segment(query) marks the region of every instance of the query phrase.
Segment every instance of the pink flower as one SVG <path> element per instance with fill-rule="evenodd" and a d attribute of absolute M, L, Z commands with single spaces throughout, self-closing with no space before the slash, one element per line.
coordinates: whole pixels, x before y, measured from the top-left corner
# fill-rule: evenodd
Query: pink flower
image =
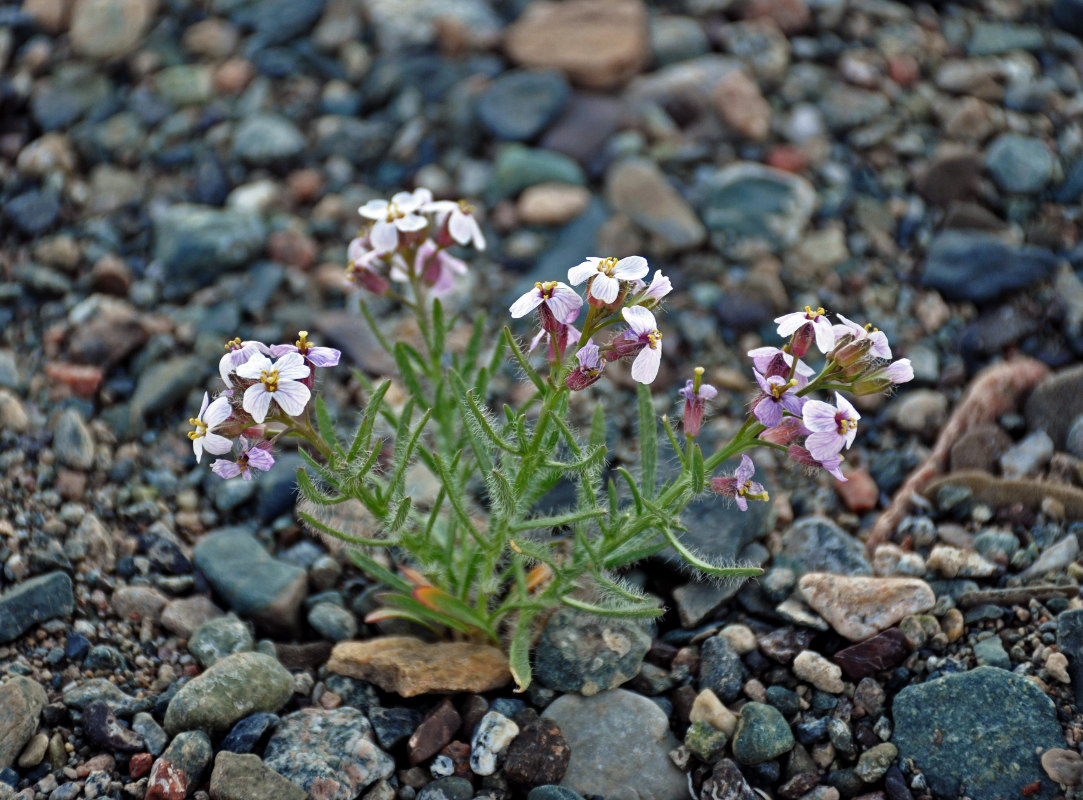
<path fill-rule="evenodd" d="M 841 471 L 841 465 L 844 460 L 840 453 L 821 460 L 815 459 L 807 448 L 792 443 L 788 449 L 788 456 L 798 464 L 815 469 L 823 469 L 841 482 L 849 481 Z"/>
<path fill-rule="evenodd" d="M 387 255 L 371 248 L 371 244 L 367 236 L 354 238 L 348 245 L 347 256 L 348 260 L 347 279 L 378 296 L 383 296 L 389 291 L 390 285 L 386 278 L 377 272 L 376 267 Z"/>
<path fill-rule="evenodd" d="M 569 283 L 574 286 L 589 279 L 588 298 L 593 298 L 604 305 L 616 301 L 620 292 L 622 281 L 632 281 L 642 278 L 650 270 L 646 259 L 640 256 L 630 256 L 619 260 L 615 258 L 588 257 L 585 261 L 569 270 Z"/>
<path fill-rule="evenodd" d="M 838 455 L 843 448 L 849 448 L 856 437 L 857 427 L 860 416 L 854 407 L 836 391 L 836 407 L 821 401 L 811 400 L 805 403 L 802 414 L 805 427 L 812 431 L 806 440 L 805 445 L 815 460 L 822 462 Z"/>
<path fill-rule="evenodd" d="M 752 358 L 755 369 L 762 375 L 768 375 L 773 373 L 783 374 L 771 366 L 780 357 L 788 369 L 793 368 L 794 356 L 776 347 L 765 346 L 748 351 L 747 355 Z M 816 373 L 811 367 L 798 360 L 794 375 L 799 383 L 799 388 L 807 385 L 808 379 Z"/>
<path fill-rule="evenodd" d="M 631 371 L 631 377 L 639 383 L 649 384 L 656 378 L 661 359 L 662 333 L 657 329 L 654 314 L 641 306 L 622 309 L 622 315 L 629 326 L 629 330 L 613 340 L 614 349 L 619 357 L 635 355 Z"/>
<path fill-rule="evenodd" d="M 240 366 L 247 362 L 253 355 L 270 353 L 269 348 L 263 343 L 251 340 L 242 342 L 238 336 L 225 344 L 226 354 L 220 359 L 219 366 L 220 375 L 227 386 L 233 386 L 229 376 Z"/>
<path fill-rule="evenodd" d="M 823 353 L 828 353 L 834 345 L 835 333 L 831 324 L 827 318 L 823 308 L 819 308 L 814 311 L 806 305 L 804 312 L 796 312 L 784 315 L 774 320 L 778 325 L 778 335 L 786 337 L 795 334 L 792 348 L 794 356 L 801 357 L 809 350 L 810 339 L 814 337 L 817 348 Z"/>
<path fill-rule="evenodd" d="M 587 388 L 599 379 L 607 361 L 601 357 L 599 347 L 589 340 L 576 353 L 576 358 L 579 363 L 577 367 L 569 373 L 565 380 L 565 384 L 571 391 L 580 391 Z"/>
<path fill-rule="evenodd" d="M 219 397 L 210 403 L 209 395 L 205 392 L 200 411 L 197 416 L 189 419 L 189 424 L 194 425 L 194 430 L 188 433 L 198 463 L 201 459 L 204 450 L 213 454 L 223 454 L 229 452 L 232 448 L 232 440 L 213 432 L 216 427 L 228 420 L 232 413 L 227 397 Z"/>
<path fill-rule="evenodd" d="M 403 192 L 396 193 L 390 200 L 375 199 L 368 202 L 358 210 L 361 216 L 374 221 L 369 237 L 374 249 L 382 253 L 391 252 L 399 246 L 399 232 L 408 233 L 419 231 L 428 226 L 428 221 L 422 216 L 414 213 L 424 204 L 432 200 L 431 194 L 426 190 L 419 190 L 415 193 Z"/>
<path fill-rule="evenodd" d="M 313 345 L 307 341 L 308 331 L 300 331 L 298 339 L 293 345 L 285 344 L 274 345 L 269 348 L 271 357 L 278 358 L 288 353 L 299 353 L 311 367 L 334 367 L 339 363 L 341 354 L 339 350 L 327 347 Z"/>
<path fill-rule="evenodd" d="M 269 471 L 274 466 L 274 459 L 269 449 L 271 445 L 265 441 L 255 446 L 249 446 L 242 439 L 242 451 L 235 461 L 220 459 L 216 460 L 211 466 L 212 471 L 223 479 L 230 479 L 239 476 L 245 481 L 250 481 L 253 477 L 251 470 Z"/>
<path fill-rule="evenodd" d="M 800 415 L 805 400 L 797 395 L 798 383 L 796 379 L 787 380 L 779 375 L 771 375 L 766 378 L 754 371 L 754 376 L 762 391 L 753 402 L 753 412 L 758 421 L 768 428 L 773 428 L 781 422 L 784 411 L 794 415 Z"/>
<path fill-rule="evenodd" d="M 677 392 L 685 399 L 683 415 L 683 427 L 686 435 L 694 437 L 698 435 L 701 428 L 706 408 L 707 401 L 714 399 L 718 393 L 716 388 L 708 384 L 702 383 L 703 368 L 698 366 L 695 370 L 696 377 L 686 381 L 686 386 Z"/>
<path fill-rule="evenodd" d="M 847 335 L 853 337 L 851 341 L 859 341 L 866 338 L 870 340 L 869 352 L 877 358 L 892 359 L 892 352 L 886 334 L 868 325 L 863 327 L 839 314 L 835 314 L 841 322 L 833 326 L 836 341 Z"/>
<path fill-rule="evenodd" d="M 875 394 L 889 390 L 896 385 L 913 380 L 914 374 L 910 360 L 903 358 L 888 365 L 872 369 L 858 378 L 854 383 L 852 389 L 853 393 L 857 395 Z"/>
<path fill-rule="evenodd" d="M 430 288 L 434 296 L 444 295 L 454 287 L 456 276 L 468 273 L 467 264 L 441 248 L 429 238 L 418 247 L 413 266 L 413 274 L 419 276 Z M 402 258 L 397 255 L 391 269 L 390 275 L 392 279 L 401 282 L 409 282 L 410 278 L 409 270 Z"/>
<path fill-rule="evenodd" d="M 289 416 L 296 416 L 302 413 L 311 395 L 310 389 L 302 381 L 310 376 L 311 370 L 299 353 L 291 352 L 284 355 L 274 362 L 262 355 L 255 356 L 237 370 L 238 376 L 256 381 L 244 391 L 242 407 L 259 424 L 266 419 L 272 401 Z"/>
<path fill-rule="evenodd" d="M 449 201 L 429 202 L 421 208 L 422 212 L 442 215 L 441 226 L 445 228 L 448 237 L 455 242 L 463 246 L 471 244 L 479 251 L 484 251 L 486 247 L 486 240 L 478 222 L 474 215 L 475 209 L 463 200 L 457 202 Z M 441 239 L 441 244 L 450 244 L 450 241 L 446 242 Z"/>
<path fill-rule="evenodd" d="M 535 309 L 539 309 L 543 328 L 551 332 L 558 330 L 560 325 L 574 322 L 578 317 L 583 301 L 577 292 L 562 282 L 548 281 L 535 283 L 534 288 L 517 299 L 509 309 L 513 319 L 521 318 Z"/>
<path fill-rule="evenodd" d="M 742 454 L 741 462 L 732 477 L 715 477 L 711 479 L 711 487 L 713 491 L 721 495 L 733 498 L 741 511 L 747 511 L 748 506 L 747 499 L 768 501 L 770 497 L 762 485 L 751 480 L 755 471 L 755 466 L 748 454 Z"/>
<path fill-rule="evenodd" d="M 646 308 L 651 309 L 658 305 L 664 297 L 672 291 L 672 282 L 659 270 L 655 272 L 649 287 L 641 280 L 635 281 L 634 292 L 635 296 L 631 302 L 636 305 L 641 305 Z"/>

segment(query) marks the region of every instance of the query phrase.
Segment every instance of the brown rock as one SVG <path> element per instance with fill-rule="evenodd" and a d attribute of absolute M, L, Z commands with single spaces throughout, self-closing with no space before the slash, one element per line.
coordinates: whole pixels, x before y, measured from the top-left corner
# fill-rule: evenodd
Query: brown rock
<path fill-rule="evenodd" d="M 141 347 L 147 340 L 149 333 L 136 309 L 125 302 L 113 298 L 98 307 L 94 316 L 74 329 L 68 344 L 68 355 L 75 363 L 99 366 L 107 370 Z"/>
<path fill-rule="evenodd" d="M 557 784 L 563 779 L 571 756 L 570 748 L 557 723 L 551 719 L 541 718 L 526 726 L 507 748 L 505 764 L 503 768 L 505 776 L 514 783 L 532 785 Z"/>
<path fill-rule="evenodd" d="M 222 19 L 211 17 L 190 25 L 185 31 L 181 40 L 183 46 L 195 55 L 216 58 L 222 58 L 229 55 L 237 46 L 239 35 L 236 27 Z"/>
<path fill-rule="evenodd" d="M 624 103 L 618 99 L 593 93 L 574 93 L 563 113 L 550 127 L 540 142 L 541 148 L 559 152 L 574 159 L 585 167 L 596 158 L 612 134 L 616 133 L 625 122 L 627 113 Z"/>
<path fill-rule="evenodd" d="M 184 800 L 187 795 L 187 777 L 181 768 L 164 758 L 159 758 L 153 765 L 149 778 L 144 800 Z"/>
<path fill-rule="evenodd" d="M 882 670 L 890 669 L 902 662 L 910 654 L 910 648 L 905 636 L 898 628 L 891 628 L 871 638 L 839 651 L 833 656 L 833 660 L 842 667 L 845 674 L 852 680 L 859 680 Z"/>
<path fill-rule="evenodd" d="M 504 686 L 512 679 L 506 658 L 500 650 L 491 646 L 466 643 L 426 643 L 412 637 L 392 636 L 377 638 L 361 642 L 342 642 L 335 646 L 327 666 L 332 672 L 372 682 L 385 690 L 407 697 L 433 692 L 484 692 Z"/>
<path fill-rule="evenodd" d="M 797 34 L 808 28 L 812 18 L 809 8 L 804 0 L 751 0 L 745 6 L 743 12 L 744 19 L 761 19 L 765 18 L 773 20 L 783 32 L 789 35 Z"/>
<path fill-rule="evenodd" d="M 916 180 L 916 187 L 921 195 L 931 203 L 945 208 L 953 202 L 973 199 L 978 195 L 983 167 L 981 155 L 971 152 L 961 152 L 942 156 L 934 159 Z"/>
<path fill-rule="evenodd" d="M 726 125 L 737 134 L 752 141 L 763 141 L 770 133 L 771 107 L 765 99 L 756 81 L 745 70 L 741 69 L 730 72 L 717 84 L 711 93 L 711 100 L 716 112 Z"/>
<path fill-rule="evenodd" d="M 265 765 L 258 755 L 250 754 L 236 754 L 223 750 L 216 756 L 210 780 L 209 793 L 212 800 L 255 800 L 259 798 L 274 798 L 278 800 L 305 800 L 311 796 L 303 789 Z M 258 785 L 259 791 L 252 791 Z"/>
<path fill-rule="evenodd" d="M 16 759 L 36 730 L 41 713 L 47 702 L 46 694 L 38 682 L 23 676 L 16 676 L 0 685 L 0 768 L 10 767 Z"/>
<path fill-rule="evenodd" d="M 138 780 L 148 773 L 154 761 L 153 755 L 149 753 L 138 753 L 132 756 L 129 763 L 129 775 L 132 780 Z"/>
<path fill-rule="evenodd" d="M 861 513 L 876 508 L 879 497 L 879 489 L 871 475 L 866 469 L 860 468 L 845 473 L 848 480 L 844 482 L 836 481 L 833 484 L 836 492 L 850 511 Z"/>
<path fill-rule="evenodd" d="M 517 65 L 538 69 L 560 69 L 574 82 L 590 88 L 609 89 L 620 85 L 642 70 L 650 58 L 647 9 L 641 0 L 565 0 L 561 2 L 540 0 L 531 4 L 508 29 L 505 44 L 508 56 Z"/>
<path fill-rule="evenodd" d="M 416 765 L 434 756 L 450 742 L 462 723 L 460 716 L 449 699 L 445 698 L 442 702 L 429 712 L 408 740 L 408 748 L 411 764 Z"/>
<path fill-rule="evenodd" d="M 133 281 L 132 273 L 126 262 L 114 255 L 106 255 L 96 262 L 91 271 L 91 285 L 98 292 L 119 297 L 123 297 L 127 295 Z"/>
<path fill-rule="evenodd" d="M 121 57 L 135 49 L 148 29 L 156 10 L 156 2 L 152 0 L 76 0 L 72 14 L 70 33 L 71 46 L 78 55 L 100 60 L 108 60 Z"/>
<path fill-rule="evenodd" d="M 560 226 L 580 216 L 590 202 L 591 196 L 590 190 L 584 187 L 552 182 L 548 182 L 526 188 L 519 197 L 517 204 L 517 212 L 521 221 L 526 225 Z"/>
<path fill-rule="evenodd" d="M 977 469 L 992 472 L 1001 455 L 1012 445 L 1011 437 L 996 423 L 985 423 L 974 427 L 963 434 L 950 450 L 950 470 Z"/>
<path fill-rule="evenodd" d="M 924 580 L 913 578 L 847 576 L 824 573 L 808 573 L 800 578 L 800 589 L 807 603 L 829 623 L 836 632 L 853 641 L 863 641 L 892 626 L 907 615 L 921 613 L 933 607 L 936 598 L 932 590 Z"/>
<path fill-rule="evenodd" d="M 668 179 L 655 162 L 647 159 L 633 158 L 618 162 L 608 170 L 606 178 L 606 196 L 613 208 L 626 215 L 642 228 L 657 237 L 668 251 L 681 251 L 696 248 L 706 240 L 707 232 L 696 213 L 670 183 Z"/>
<path fill-rule="evenodd" d="M 1041 764 L 1046 773 L 1053 781 L 1066 786 L 1076 786 L 1083 782 L 1083 757 L 1076 751 L 1058 748 L 1054 748 L 1045 751 L 1041 756 Z"/>
<path fill-rule="evenodd" d="M 315 241 L 301 233 L 290 230 L 280 230 L 271 234 L 268 240 L 268 253 L 272 260 L 286 265 L 306 269 L 315 264 L 318 253 Z"/>
<path fill-rule="evenodd" d="M 157 589 L 151 586 L 143 585 L 134 585 L 121 588 L 114 595 L 112 603 L 114 612 L 120 619 L 130 621 L 134 620 L 149 619 L 156 622 L 160 613 L 167 603 L 169 599 Z"/>
<path fill-rule="evenodd" d="M 204 622 L 210 619 L 221 616 L 225 613 L 218 607 L 207 596 L 197 595 L 192 597 L 179 599 L 171 601 L 165 606 L 161 614 L 161 622 L 164 627 L 171 632 L 186 639 Z"/>
<path fill-rule="evenodd" d="M 255 75 L 255 69 L 251 62 L 241 57 L 235 57 L 226 61 L 217 68 L 214 75 L 215 88 L 220 92 L 228 95 L 237 94 L 244 90 Z"/>
<path fill-rule="evenodd" d="M 58 362 L 54 361 L 45 363 L 44 370 L 47 378 L 52 382 L 66 386 L 73 393 L 82 397 L 94 397 L 104 379 L 104 372 L 100 367 L 89 365 L 81 365 L 68 362 Z"/>
<path fill-rule="evenodd" d="M 41 29 L 51 34 L 58 34 L 64 32 L 69 26 L 75 0 L 24 0 L 22 7 L 23 12 L 30 16 Z"/>

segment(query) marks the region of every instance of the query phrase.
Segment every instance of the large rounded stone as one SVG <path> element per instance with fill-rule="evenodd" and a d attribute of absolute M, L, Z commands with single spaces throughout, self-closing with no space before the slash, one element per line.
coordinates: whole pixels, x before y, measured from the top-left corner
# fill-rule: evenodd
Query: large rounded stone
<path fill-rule="evenodd" d="M 549 688 L 564 692 L 575 691 L 587 696 L 618 687 L 638 674 L 650 645 L 651 638 L 639 623 L 632 620 L 605 618 L 563 607 L 550 618 L 538 643 L 535 655 L 535 677 Z"/>
<path fill-rule="evenodd" d="M 203 730 L 216 737 L 225 734 L 236 722 L 254 712 L 275 712 L 285 705 L 292 693 L 292 678 L 289 672 L 270 656 L 256 652 L 243 652 L 231 655 L 218 661 L 205 672 L 182 687 L 169 703 L 164 720 L 166 730 L 173 734 L 188 730 Z"/>
<path fill-rule="evenodd" d="M 0 685 L 0 770 L 12 766 L 24 746 L 37 729 L 40 715 L 47 702 L 46 694 L 37 682 L 27 677 L 16 676 Z"/>
<path fill-rule="evenodd" d="M 145 34 L 153 18 L 157 5 L 155 0 L 77 0 L 73 9 L 70 31 L 70 40 L 73 50 L 79 55 L 100 60 L 108 60 L 126 55 L 136 47 Z"/>

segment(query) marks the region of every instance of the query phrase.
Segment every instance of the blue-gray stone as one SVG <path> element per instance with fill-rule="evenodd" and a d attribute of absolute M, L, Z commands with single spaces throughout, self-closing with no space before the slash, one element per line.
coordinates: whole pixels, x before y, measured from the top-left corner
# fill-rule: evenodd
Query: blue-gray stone
<path fill-rule="evenodd" d="M 1052 276 L 1058 263 L 1056 256 L 1046 248 L 1010 244 L 995 235 L 983 232 L 947 230 L 937 235 L 930 244 L 921 281 L 924 286 L 935 289 L 948 300 L 966 300 L 978 303 L 987 303 L 1009 292 L 1026 289 Z"/>
<path fill-rule="evenodd" d="M 60 210 L 59 200 L 54 193 L 33 189 L 6 202 L 4 206 L 4 214 L 20 231 L 29 236 L 35 236 L 44 232 L 54 225 Z"/>
<path fill-rule="evenodd" d="M 258 215 L 245 211 L 178 203 L 166 209 L 154 218 L 155 256 L 164 272 L 163 296 L 168 300 L 182 299 L 196 289 L 212 283 L 224 271 L 236 269 L 249 263 L 263 250 L 267 230 Z"/>
<path fill-rule="evenodd" d="M 284 44 L 309 31 L 320 18 L 325 4 L 324 0 L 261 0 L 254 9 L 253 18 L 257 41 L 261 45 L 273 45 Z"/>
<path fill-rule="evenodd" d="M 701 647 L 701 658 L 698 687 L 701 691 L 710 688 L 723 702 L 731 702 L 739 696 L 748 672 L 738 654 L 727 639 L 718 634 L 706 640 Z"/>
<path fill-rule="evenodd" d="M 150 713 L 140 712 L 134 715 L 131 729 L 141 736 L 147 751 L 153 755 L 158 756 L 164 751 L 170 740 L 169 734 L 162 728 Z"/>
<path fill-rule="evenodd" d="M 1040 27 L 995 21 L 982 21 L 975 24 L 967 49 L 969 55 L 975 57 L 1003 55 L 1016 50 L 1037 51 L 1045 48 L 1045 37 Z"/>
<path fill-rule="evenodd" d="M 537 644 L 534 659 L 534 677 L 550 689 L 568 692 L 575 691 L 587 696 L 619 686 L 635 677 L 642 667 L 643 659 L 650 647 L 651 638 L 639 621 L 602 617 L 562 606 L 548 621 Z"/>
<path fill-rule="evenodd" d="M 968 672 L 952 674 L 902 689 L 893 702 L 894 731 L 892 741 L 898 748 L 901 761 L 912 760 L 935 796 L 952 798 L 963 795 L 979 800 L 1026 796 L 1038 800 L 1047 800 L 1057 794 L 1057 786 L 1051 782 L 1040 765 L 1039 752 L 1052 748 L 1066 747 L 1054 704 L 1033 681 L 998 668 L 979 667 Z"/>
<path fill-rule="evenodd" d="M 650 22 L 650 45 L 655 64 L 662 66 L 695 58 L 710 51 L 710 41 L 699 22 L 691 16 L 667 15 L 652 15 Z"/>
<path fill-rule="evenodd" d="M 973 544 L 975 550 L 987 559 L 994 561 L 1007 561 L 1020 547 L 1019 539 L 1008 530 L 992 529 L 983 531 L 975 536 Z"/>
<path fill-rule="evenodd" d="M 127 666 L 124 657 L 116 648 L 110 645 L 101 644 L 95 646 L 90 649 L 82 666 L 85 670 L 95 671 L 122 672 Z"/>
<path fill-rule="evenodd" d="M 209 620 L 199 625 L 188 640 L 188 649 L 205 669 L 221 659 L 236 652 L 251 651 L 254 647 L 254 638 L 248 626 L 233 613 Z"/>
<path fill-rule="evenodd" d="M 183 401 L 191 390 L 205 385 L 206 362 L 195 356 L 178 356 L 149 365 L 139 376 L 128 410 L 130 424 L 137 426 L 147 419 Z"/>
<path fill-rule="evenodd" d="M 198 785 L 202 780 L 212 759 L 214 751 L 209 737 L 205 732 L 198 730 L 180 732 L 176 735 L 162 754 L 162 758 L 167 760 L 182 771 L 186 777 L 188 786 Z"/>
<path fill-rule="evenodd" d="M 71 578 L 65 573 L 57 571 L 29 579 L 0 595 L 0 643 L 10 643 L 39 622 L 71 615 L 74 609 L 74 596 Z"/>
<path fill-rule="evenodd" d="M 384 750 L 389 750 L 412 734 L 421 723 L 423 716 L 419 710 L 408 708 L 387 708 L 376 706 L 369 709 L 368 716 L 377 742 Z"/>
<path fill-rule="evenodd" d="M 586 183 L 585 173 L 575 161 L 564 155 L 550 151 L 530 148 L 516 144 L 502 147 L 497 156 L 487 192 L 492 201 L 516 197 L 524 188 L 545 182 L 556 182 L 581 186 Z"/>
<path fill-rule="evenodd" d="M 806 572 L 824 572 L 847 575 L 872 575 L 872 569 L 866 558 L 862 544 L 843 530 L 831 520 L 825 517 L 807 517 L 798 520 L 789 527 L 782 536 L 782 548 L 774 559 L 774 565 L 790 567 L 798 577 Z"/>
<path fill-rule="evenodd" d="M 473 786 L 470 781 L 464 778 L 453 776 L 439 778 L 424 786 L 416 796 L 416 800 L 470 800 L 474 795 Z"/>
<path fill-rule="evenodd" d="M 351 611 L 336 603 L 321 602 L 313 606 L 307 616 L 308 623 L 324 638 L 334 642 L 342 641 L 354 638 L 357 634 L 358 626 L 357 620 Z"/>
<path fill-rule="evenodd" d="M 734 757 L 740 764 L 753 765 L 774 759 L 792 750 L 795 743 L 793 733 L 779 710 L 772 706 L 757 702 L 749 702 L 742 707 L 732 746 Z"/>
<path fill-rule="evenodd" d="M 479 121 L 498 139 L 510 141 L 527 141 L 540 134 L 556 117 L 563 109 L 571 93 L 568 82 L 561 73 L 553 71 L 512 71 L 500 76 L 479 96 L 477 110 Z"/>
<path fill-rule="evenodd" d="M 1060 612 L 1057 617 L 1057 644 L 1059 651 L 1068 658 L 1068 669 L 1077 704 L 1083 705 L 1083 609 L 1073 609 Z"/>
<path fill-rule="evenodd" d="M 1054 156 L 1042 140 L 1013 133 L 1006 133 L 998 137 L 988 148 L 985 159 L 985 166 L 993 180 L 1002 191 L 1023 194 L 1031 194 L 1039 192 L 1047 186 L 1052 179 L 1054 171 Z"/>
<path fill-rule="evenodd" d="M 206 536 L 194 549 L 194 563 L 215 590 L 238 615 L 252 619 L 258 624 L 274 630 L 291 630 L 296 627 L 300 608 L 307 591 L 307 574 L 303 569 L 273 558 L 245 528 L 225 528 Z"/>
<path fill-rule="evenodd" d="M 537 786 L 530 790 L 527 796 L 527 800 L 584 800 L 580 794 L 566 787 L 550 784 Z"/>
<path fill-rule="evenodd" d="M 233 154 L 238 158 L 254 166 L 264 166 L 288 160 L 298 155 L 306 149 L 306 141 L 304 136 L 294 123 L 283 117 L 274 114 L 263 113 L 250 116 L 240 123 L 234 134 L 233 143 Z"/>
<path fill-rule="evenodd" d="M 1067 170 L 1067 174 L 1063 183 L 1054 191 L 1054 198 L 1058 203 L 1067 204 L 1078 202 L 1083 195 L 1083 157 L 1075 161 L 1071 168 Z"/>
<path fill-rule="evenodd" d="M 85 471 L 93 467 L 95 454 L 95 441 L 81 413 L 76 408 L 66 408 L 60 415 L 54 431 L 53 448 L 58 460 L 62 464 L 73 469 Z"/>
<path fill-rule="evenodd" d="M 263 712 L 258 712 L 238 721 L 222 741 L 218 750 L 241 754 L 253 752 L 261 739 L 279 723 L 279 717 L 273 713 Z"/>
<path fill-rule="evenodd" d="M 1005 650 L 1001 639 L 997 636 L 992 636 L 976 643 L 973 648 L 976 661 L 981 666 L 989 666 L 1007 670 L 1011 670 L 1011 662 L 1008 654 Z"/>

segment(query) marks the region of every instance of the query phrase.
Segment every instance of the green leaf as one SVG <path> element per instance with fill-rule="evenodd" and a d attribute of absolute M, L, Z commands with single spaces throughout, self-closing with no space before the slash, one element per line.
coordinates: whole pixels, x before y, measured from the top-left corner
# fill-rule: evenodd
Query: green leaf
<path fill-rule="evenodd" d="M 749 577 L 755 577 L 763 574 L 764 570 L 757 567 L 721 567 L 703 560 L 686 547 L 673 532 L 669 526 L 662 526 L 661 531 L 668 542 L 686 562 L 697 569 L 716 577 L 732 578 Z"/>
<path fill-rule="evenodd" d="M 304 512 L 298 512 L 301 519 L 314 530 L 352 544 L 371 547 L 390 547 L 396 543 L 390 540 L 356 537 L 333 528 Z"/>
<path fill-rule="evenodd" d="M 446 332 L 447 328 L 446 326 L 442 304 L 439 298 L 434 298 L 432 310 L 432 329 L 433 333 L 432 344 L 434 354 L 437 358 L 444 353 Z"/>
<path fill-rule="evenodd" d="M 407 390 L 412 397 L 420 399 L 424 397 L 421 385 L 417 375 L 409 351 L 413 349 L 408 347 L 402 342 L 398 342 L 394 347 L 392 354 L 396 363 L 400 376 L 403 380 Z"/>
<path fill-rule="evenodd" d="M 480 533 L 474 525 L 469 513 L 463 502 L 463 494 L 449 467 L 439 453 L 433 453 L 436 472 L 447 492 L 447 497 L 460 521 L 476 541 L 488 544 L 488 538 Z"/>
<path fill-rule="evenodd" d="M 377 321 L 366 303 L 363 299 L 360 303 L 360 308 L 370 330 L 380 345 L 387 353 L 392 354 L 393 349 L 389 342 L 383 334 L 382 327 Z"/>
<path fill-rule="evenodd" d="M 359 549 L 352 548 L 347 551 L 348 556 L 355 565 L 373 579 L 408 595 L 413 588 L 413 584 L 385 567 L 370 556 Z"/>
<path fill-rule="evenodd" d="M 637 394 L 639 417 L 639 433 L 641 452 L 642 489 L 645 496 L 649 498 L 655 495 L 657 461 L 658 456 L 657 443 L 657 429 L 655 415 L 650 391 L 647 385 L 641 383 L 637 385 Z"/>
<path fill-rule="evenodd" d="M 413 589 L 412 595 L 414 599 L 440 613 L 468 624 L 486 633 L 495 643 L 499 643 L 498 637 L 487 619 L 474 608 L 459 598 L 444 591 L 434 586 L 424 586 Z"/>
<path fill-rule="evenodd" d="M 603 445 L 591 448 L 577 460 L 566 462 L 547 460 L 545 466 L 567 472 L 582 473 L 595 469 L 604 463 L 607 452 L 607 448 Z"/>
<path fill-rule="evenodd" d="M 410 497 L 405 497 L 399 503 L 392 520 L 388 525 L 388 532 L 391 536 L 395 536 L 400 532 L 407 522 L 411 511 L 413 507 L 412 501 Z"/>
<path fill-rule="evenodd" d="M 491 469 L 486 475 L 486 482 L 490 497 L 502 515 L 506 518 L 513 518 L 519 513 L 519 501 L 511 485 L 503 473 L 496 469 Z"/>
<path fill-rule="evenodd" d="M 400 433 L 397 437 L 395 449 L 395 469 L 389 482 L 389 496 L 394 497 L 404 484 L 406 472 L 409 467 L 411 458 L 417 446 L 418 441 L 432 414 L 432 409 L 426 409 L 411 432 L 405 436 Z M 403 420 L 408 419 L 404 413 Z"/>
<path fill-rule="evenodd" d="M 609 552 L 604 558 L 603 566 L 608 569 L 613 569 L 628 565 L 652 557 L 665 549 L 666 545 L 665 541 L 654 541 L 653 535 L 650 541 L 644 542 L 640 539 L 634 539 Z"/>
<path fill-rule="evenodd" d="M 645 507 L 642 496 L 634 478 L 623 465 L 617 468 L 617 473 L 623 477 L 632 495 L 637 515 L 642 515 Z"/>
<path fill-rule="evenodd" d="M 671 446 L 681 463 L 682 470 L 687 466 L 684 454 L 671 423 L 667 415 L 662 415 L 662 421 L 663 427 L 669 440 Z"/>
<path fill-rule="evenodd" d="M 393 382 L 388 378 L 380 384 L 371 394 L 360 424 L 347 456 L 347 461 L 352 462 L 362 448 L 369 449 L 375 424 L 383 399 Z"/>
<path fill-rule="evenodd" d="M 699 494 L 705 489 L 705 475 L 703 454 L 698 444 L 693 444 L 691 451 L 691 469 L 692 489 L 694 494 Z"/>
<path fill-rule="evenodd" d="M 468 623 L 430 608 L 416 599 L 412 596 L 395 593 L 390 593 L 380 596 L 380 601 L 386 605 L 413 615 L 418 618 L 439 625 L 451 628 L 465 634 L 470 635 L 479 630 L 477 626 Z"/>
<path fill-rule="evenodd" d="M 545 383 L 539 374 L 530 363 L 528 357 L 523 353 L 509 327 L 505 326 L 504 331 L 504 338 L 514 357 L 526 375 L 541 393 L 545 391 Z"/>
<path fill-rule="evenodd" d="M 533 636 L 532 622 L 538 612 L 528 609 L 523 609 L 516 621 L 514 633 L 509 644 L 508 653 L 509 667 L 513 678 L 516 684 L 515 692 L 520 693 L 529 688 L 532 678 L 532 671 L 530 661 L 530 653 Z"/>
<path fill-rule="evenodd" d="M 589 439 L 589 444 L 593 446 L 598 446 L 606 444 L 606 422 L 605 409 L 602 403 L 596 403 L 592 417 Z"/>
<path fill-rule="evenodd" d="M 641 604 L 637 605 L 629 604 L 625 606 L 607 606 L 594 604 L 579 600 L 569 595 L 563 595 L 560 600 L 565 604 L 582 611 L 605 617 L 612 617 L 641 619 L 656 618 L 664 614 L 665 609 L 654 605 Z"/>
<path fill-rule="evenodd" d="M 473 374 L 476 367 L 480 353 L 483 334 L 486 320 L 484 315 L 479 315 L 474 322 L 470 338 L 467 345 L 462 363 L 462 373 L 468 376 Z"/>
<path fill-rule="evenodd" d="M 561 514 L 524 520 L 509 527 L 513 532 L 519 532 L 529 530 L 554 528 L 573 524 L 580 521 L 605 516 L 607 510 L 598 508 L 590 509 L 576 510 Z"/>

